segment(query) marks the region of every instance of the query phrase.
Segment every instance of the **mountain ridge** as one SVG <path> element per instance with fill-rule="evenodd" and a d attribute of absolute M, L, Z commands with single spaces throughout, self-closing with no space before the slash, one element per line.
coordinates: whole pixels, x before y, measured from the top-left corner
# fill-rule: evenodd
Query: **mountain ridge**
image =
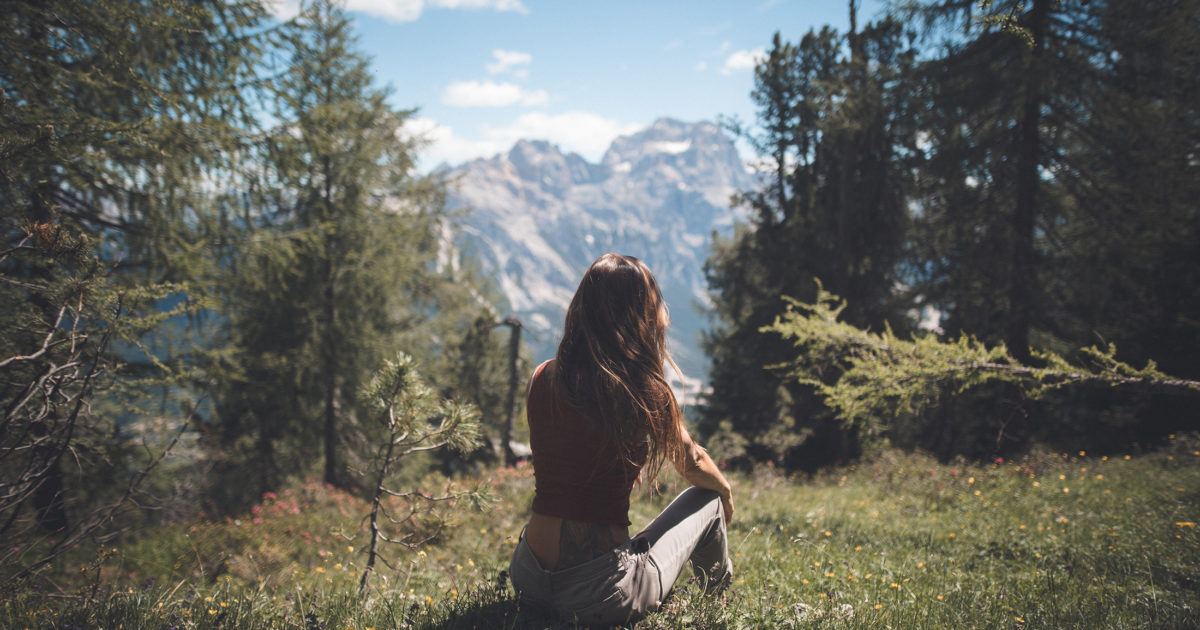
<path fill-rule="evenodd" d="M 656 275 L 673 316 L 668 342 L 687 378 L 673 380 L 681 399 L 692 400 L 707 380 L 707 361 L 700 349 L 699 333 L 707 327 L 706 309 L 710 306 L 703 271 L 713 232 L 728 233 L 738 213 L 729 203 L 733 192 L 748 188 L 752 179 L 731 138 L 711 121 L 688 122 L 662 117 L 645 128 L 614 139 L 599 161 L 594 163 L 545 140 L 521 139 L 505 152 L 438 170 L 452 183 L 447 201 L 448 210 L 468 210 L 453 237 L 455 256 L 474 255 L 487 275 L 494 277 L 511 310 L 525 322 L 536 361 L 554 356 L 566 308 L 585 269 L 601 253 L 613 251 L 642 258 Z"/>

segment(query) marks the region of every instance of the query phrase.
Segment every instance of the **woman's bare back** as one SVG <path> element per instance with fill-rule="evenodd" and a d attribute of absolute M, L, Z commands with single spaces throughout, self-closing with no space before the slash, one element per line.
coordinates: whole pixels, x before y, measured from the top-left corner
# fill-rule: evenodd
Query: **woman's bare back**
<path fill-rule="evenodd" d="M 630 539 L 627 526 L 598 523 L 590 523 L 539 514 L 534 512 L 525 531 L 526 541 L 542 568 L 549 571 L 565 569 L 604 555 Z"/>

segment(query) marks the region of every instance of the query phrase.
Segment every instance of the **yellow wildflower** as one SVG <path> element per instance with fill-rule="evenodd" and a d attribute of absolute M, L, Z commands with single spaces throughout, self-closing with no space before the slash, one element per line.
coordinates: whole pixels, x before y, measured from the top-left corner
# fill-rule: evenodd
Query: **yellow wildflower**
<path fill-rule="evenodd" d="M 968 485 L 974 485 L 975 483 L 975 478 L 972 476 L 967 479 Z"/>
<path fill-rule="evenodd" d="M 901 588 L 901 584 L 894 582 L 893 582 L 888 586 L 893 589 L 898 590 Z"/>
<path fill-rule="evenodd" d="M 884 605 L 881 603 L 877 603 L 873 606 L 875 610 L 879 610 L 883 609 Z"/>
<path fill-rule="evenodd" d="M 944 601 L 944 595 L 939 594 L 939 595 L 936 596 L 936 600 L 939 601 Z"/>
<path fill-rule="evenodd" d="M 1196 522 L 1192 521 L 1179 521 L 1174 524 L 1180 528 L 1196 528 Z"/>
<path fill-rule="evenodd" d="M 824 530 L 823 535 L 826 537 L 830 537 L 833 535 L 832 531 L 828 530 Z"/>
<path fill-rule="evenodd" d="M 1065 494 L 1069 494 L 1070 490 L 1070 488 L 1068 487 L 1064 487 L 1063 486 L 1062 491 Z"/>

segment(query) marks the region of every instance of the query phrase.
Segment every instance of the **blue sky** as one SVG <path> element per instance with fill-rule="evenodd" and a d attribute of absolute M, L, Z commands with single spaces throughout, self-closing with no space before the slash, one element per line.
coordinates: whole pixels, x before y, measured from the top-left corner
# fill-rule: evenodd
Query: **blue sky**
<path fill-rule="evenodd" d="M 731 114 L 752 121 L 754 112 L 750 97 L 753 61 L 778 29 L 786 39 L 795 40 L 812 27 L 828 23 L 843 31 L 848 22 L 845 0 L 641 1 L 525 0 L 347 0 L 360 38 L 360 49 L 371 57 L 379 81 L 392 85 L 394 106 L 420 108 L 412 127 L 433 142 L 424 150 L 422 164 L 427 169 L 443 161 L 454 163 L 503 151 L 519 138 L 544 138 L 595 161 L 614 137 L 637 129 L 664 115 L 692 122 Z M 858 16 L 861 24 L 881 10 L 881 1 L 866 1 Z"/>

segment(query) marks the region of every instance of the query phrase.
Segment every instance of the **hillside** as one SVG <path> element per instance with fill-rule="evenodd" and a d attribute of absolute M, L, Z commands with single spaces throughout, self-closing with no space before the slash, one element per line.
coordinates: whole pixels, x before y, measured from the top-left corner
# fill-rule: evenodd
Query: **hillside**
<path fill-rule="evenodd" d="M 1182 435 L 1155 453 L 1034 453 L 1020 460 L 982 464 L 942 464 L 925 457 L 887 451 L 874 461 L 805 479 L 763 469 L 754 475 L 732 475 L 737 511 L 729 527 L 736 579 L 726 601 L 707 600 L 683 580 L 664 608 L 638 627 L 1060 628 L 1196 627 L 1200 622 L 1200 494 L 1200 440 Z M 497 501 L 486 514 L 459 512 L 439 541 L 420 551 L 393 550 L 393 569 L 382 569 L 365 600 L 354 595 L 364 556 L 364 501 L 314 483 L 271 494 L 241 518 L 161 528 L 98 559 L 83 558 L 51 579 L 84 588 L 97 576 L 115 591 L 92 601 L 21 596 L 0 606 L 0 627 L 378 628 L 397 627 L 515 628 L 554 623 L 516 605 L 503 573 L 527 512 L 534 482 L 527 467 L 485 473 Z M 681 487 L 673 483 L 654 497 L 638 491 L 630 514 L 635 528 L 644 525 Z"/>

